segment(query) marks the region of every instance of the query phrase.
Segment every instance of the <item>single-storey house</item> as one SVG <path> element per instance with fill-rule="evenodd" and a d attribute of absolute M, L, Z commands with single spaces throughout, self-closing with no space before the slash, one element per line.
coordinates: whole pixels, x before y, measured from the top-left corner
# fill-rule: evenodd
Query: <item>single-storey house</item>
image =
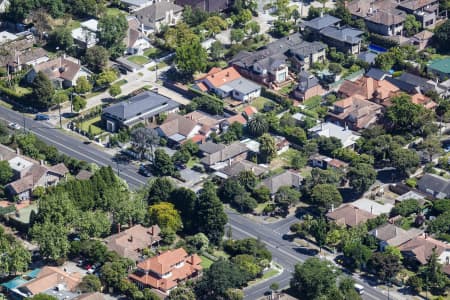
<path fill-rule="evenodd" d="M 225 168 L 226 166 L 230 166 L 234 163 L 244 160 L 247 156 L 248 150 L 244 145 L 239 142 L 235 142 L 229 145 L 220 144 L 216 144 L 211 142 L 208 142 L 199 146 L 200 150 L 205 156 L 201 159 L 201 163 L 205 165 L 208 168 L 215 170 L 219 170 Z"/>
<path fill-rule="evenodd" d="M 418 190 L 427 194 L 435 198 L 440 199 L 448 198 L 450 195 L 450 180 L 435 174 L 427 173 L 417 182 L 417 186 Z"/>
<path fill-rule="evenodd" d="M 105 128 L 110 132 L 116 132 L 122 127 L 130 127 L 136 124 L 144 122 L 153 122 L 154 118 L 161 114 L 167 114 L 177 112 L 180 104 L 165 96 L 149 91 L 145 91 L 127 100 L 118 103 L 103 109 L 102 118 L 103 122 L 105 122 Z"/>
<path fill-rule="evenodd" d="M 328 122 L 322 123 L 315 126 L 309 129 L 308 132 L 314 137 L 322 136 L 327 137 L 334 137 L 340 140 L 344 148 L 352 147 L 360 137 L 360 136 L 351 130 L 345 127 L 342 127 L 333 123 Z"/>
<path fill-rule="evenodd" d="M 272 195 L 276 194 L 280 188 L 284 186 L 291 187 L 299 188 L 300 187 L 303 180 L 302 176 L 299 174 L 295 172 L 288 170 L 287 170 L 283 172 L 283 173 L 269 177 L 262 181 L 261 184 L 262 185 L 267 187 Z"/>
<path fill-rule="evenodd" d="M 252 162 L 247 160 L 243 160 L 232 164 L 231 166 L 227 166 L 221 170 L 214 173 L 217 176 L 226 179 L 230 177 L 234 177 L 239 175 L 241 172 L 246 171 L 250 171 L 258 177 L 262 176 L 268 173 L 269 169 L 265 167 Z"/>
<path fill-rule="evenodd" d="M 234 99 L 245 102 L 249 101 L 260 96 L 261 91 L 261 87 L 257 84 L 249 80 L 244 78 L 238 73 L 234 67 L 230 67 L 225 69 L 214 68 L 209 71 L 206 76 L 198 79 L 195 87 L 204 92 L 211 92 L 222 98 L 232 97 Z"/>
<path fill-rule="evenodd" d="M 350 204 L 344 204 L 338 208 L 332 210 L 326 214 L 327 219 L 334 222 L 338 225 L 349 227 L 355 227 L 361 224 L 365 223 L 370 219 L 376 218 L 376 216 L 364 210 L 362 210 Z"/>
<path fill-rule="evenodd" d="M 325 169 L 325 170 L 330 168 L 338 170 L 341 170 L 345 172 L 349 165 L 349 164 L 338 159 L 331 158 L 327 156 L 318 154 L 313 154 L 309 159 L 311 166 L 317 168 Z"/>
<path fill-rule="evenodd" d="M 388 246 L 397 247 L 418 236 L 424 232 L 417 228 L 412 228 L 408 230 L 405 230 L 395 225 L 390 223 L 385 224 L 380 226 L 370 231 L 369 234 L 375 237 L 379 242 L 379 247 L 382 252 Z"/>
<path fill-rule="evenodd" d="M 38 72 L 42 72 L 52 81 L 53 85 L 57 88 L 69 88 L 76 85 L 77 78 L 85 76 L 89 77 L 92 73 L 81 65 L 80 60 L 64 55 L 62 56 L 33 66 L 33 68 L 27 73 L 26 78 L 27 82 L 32 83 L 37 75 Z"/>
<path fill-rule="evenodd" d="M 375 201 L 365 198 L 361 198 L 356 201 L 352 202 L 352 206 L 359 208 L 361 210 L 368 212 L 373 215 L 378 216 L 382 214 L 384 214 L 389 215 L 389 214 L 394 206 L 393 204 L 387 203 L 381 204 Z"/>
<path fill-rule="evenodd" d="M 184 7 L 189 6 L 193 8 L 197 8 L 210 13 L 223 11 L 229 8 L 233 2 L 230 0 L 175 0 L 175 3 Z"/>
<path fill-rule="evenodd" d="M 169 142 L 169 146 L 182 144 L 184 142 L 192 138 L 199 133 L 203 126 L 191 119 L 175 113 L 176 114 L 169 114 L 166 120 L 158 127 L 156 129 L 159 135 L 166 138 Z"/>

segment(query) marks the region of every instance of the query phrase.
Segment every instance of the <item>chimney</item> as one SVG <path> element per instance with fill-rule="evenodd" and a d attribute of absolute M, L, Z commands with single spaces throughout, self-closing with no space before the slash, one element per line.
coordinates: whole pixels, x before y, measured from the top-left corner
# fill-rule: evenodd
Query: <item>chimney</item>
<path fill-rule="evenodd" d="M 371 214 L 373 214 L 373 205 L 371 205 L 371 210 L 370 208 L 371 212 L 370 210 Z"/>
<path fill-rule="evenodd" d="M 16 154 L 19 155 L 20 155 L 20 148 L 17 147 L 16 150 Z"/>
<path fill-rule="evenodd" d="M 378 237 L 378 231 L 379 230 L 375 229 L 375 237 Z"/>
<path fill-rule="evenodd" d="M 41 159 L 40 161 L 40 165 L 43 166 L 44 164 L 44 160 Z"/>
<path fill-rule="evenodd" d="M 331 212 L 335 211 L 334 210 L 334 204 L 331 204 Z"/>
<path fill-rule="evenodd" d="M 129 242 L 133 242 L 133 237 L 131 234 L 128 240 Z"/>

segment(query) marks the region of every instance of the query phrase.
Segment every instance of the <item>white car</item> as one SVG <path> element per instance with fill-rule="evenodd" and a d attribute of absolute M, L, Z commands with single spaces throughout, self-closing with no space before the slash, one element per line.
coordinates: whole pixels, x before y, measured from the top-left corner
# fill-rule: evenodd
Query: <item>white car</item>
<path fill-rule="evenodd" d="M 13 122 L 8 124 L 8 128 L 15 130 L 20 130 L 21 128 L 22 127 L 18 124 Z"/>

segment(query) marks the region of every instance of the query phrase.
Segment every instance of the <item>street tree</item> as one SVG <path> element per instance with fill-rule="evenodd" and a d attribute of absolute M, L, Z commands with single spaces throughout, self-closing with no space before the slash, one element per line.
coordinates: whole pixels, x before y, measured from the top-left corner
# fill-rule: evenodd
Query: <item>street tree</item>
<path fill-rule="evenodd" d="M 173 162 L 171 158 L 164 150 L 160 149 L 156 149 L 154 153 L 153 163 L 152 166 L 152 170 L 155 175 L 162 176 L 170 176 L 174 175 L 175 171 L 175 167 Z"/>
<path fill-rule="evenodd" d="M 228 220 L 227 216 L 224 211 L 223 205 L 217 195 L 216 189 L 213 183 L 209 181 L 203 184 L 203 188 L 199 194 L 195 208 L 196 216 L 192 219 L 196 220 L 196 227 L 199 232 L 203 232 L 209 239 L 212 244 L 218 245 L 221 241 L 224 234 L 225 225 Z"/>
<path fill-rule="evenodd" d="M 387 282 L 396 276 L 401 269 L 402 268 L 401 261 L 398 256 L 390 253 L 382 252 L 375 252 L 372 256 L 369 262 L 369 266 L 377 276 L 382 282 Z"/>
<path fill-rule="evenodd" d="M 77 94 L 74 98 L 73 96 L 72 105 L 73 109 L 75 112 L 79 112 L 80 111 L 86 107 L 87 103 L 86 99 L 78 95 Z"/>
<path fill-rule="evenodd" d="M 113 97 L 115 97 L 121 94 L 122 92 L 121 87 L 119 85 L 115 84 L 113 84 L 109 89 L 109 94 Z"/>
<path fill-rule="evenodd" d="M 139 127 L 131 131 L 130 135 L 133 148 L 138 154 L 141 159 L 143 158 L 145 154 L 149 154 L 151 159 L 153 158 L 155 146 L 159 144 L 159 137 L 158 133 L 154 130 L 150 128 L 144 127 Z"/>
<path fill-rule="evenodd" d="M 289 186 L 283 186 L 278 189 L 278 190 L 275 195 L 275 203 L 285 212 L 287 212 L 290 207 L 296 204 L 300 200 L 301 194 L 298 190 Z"/>
<path fill-rule="evenodd" d="M 79 286 L 78 287 L 79 289 L 82 293 L 99 292 L 101 291 L 101 284 L 100 280 L 97 276 L 90 274 L 88 274 L 82 278 L 82 280 Z"/>
<path fill-rule="evenodd" d="M 397 148 L 392 151 L 391 156 L 391 160 L 392 166 L 396 168 L 399 173 L 406 177 L 408 173 L 415 171 L 420 164 L 420 159 L 418 155 L 415 151 L 408 149 L 401 148 Z"/>
<path fill-rule="evenodd" d="M 158 177 L 150 179 L 147 194 L 148 195 L 147 200 L 148 204 L 151 205 L 160 202 L 166 202 L 172 199 L 171 195 L 174 191 L 175 187 L 172 180 L 168 177 Z M 181 199 L 176 198 L 176 201 L 181 201 Z"/>
<path fill-rule="evenodd" d="M 326 242 L 328 228 L 326 220 L 324 218 L 320 218 L 318 219 L 313 221 L 311 225 L 310 232 L 316 241 L 317 246 L 319 246 L 319 251 L 321 251 Z"/>

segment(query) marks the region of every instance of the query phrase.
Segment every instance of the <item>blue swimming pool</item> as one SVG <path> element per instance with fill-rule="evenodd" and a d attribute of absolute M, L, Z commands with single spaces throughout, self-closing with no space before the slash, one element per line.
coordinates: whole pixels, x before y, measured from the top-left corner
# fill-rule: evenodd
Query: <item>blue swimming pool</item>
<path fill-rule="evenodd" d="M 387 52 L 387 49 L 380 46 L 374 44 L 370 44 L 368 47 L 369 50 L 376 53 L 382 53 Z"/>

